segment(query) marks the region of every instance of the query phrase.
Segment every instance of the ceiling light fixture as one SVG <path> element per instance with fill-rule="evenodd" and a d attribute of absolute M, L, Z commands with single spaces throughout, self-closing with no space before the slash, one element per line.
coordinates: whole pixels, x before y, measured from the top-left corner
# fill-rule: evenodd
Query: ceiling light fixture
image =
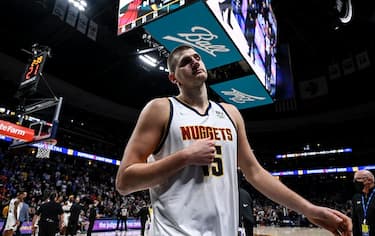
<path fill-rule="evenodd" d="M 152 67 L 156 67 L 157 66 L 156 61 L 155 59 L 147 55 L 139 55 L 139 57 L 143 62 Z"/>
<path fill-rule="evenodd" d="M 144 57 L 145 57 L 150 61 L 155 64 L 157 64 L 157 60 L 154 58 L 148 55 L 144 55 Z"/>
<path fill-rule="evenodd" d="M 81 11 L 85 11 L 85 10 L 87 7 L 87 2 L 83 0 L 69 0 L 70 5 L 71 4 L 79 10 Z"/>
<path fill-rule="evenodd" d="M 340 22 L 344 24 L 346 24 L 350 22 L 353 16 L 353 7 L 351 1 L 352 0 L 336 0 L 336 4 L 335 7 L 338 13 Z"/>

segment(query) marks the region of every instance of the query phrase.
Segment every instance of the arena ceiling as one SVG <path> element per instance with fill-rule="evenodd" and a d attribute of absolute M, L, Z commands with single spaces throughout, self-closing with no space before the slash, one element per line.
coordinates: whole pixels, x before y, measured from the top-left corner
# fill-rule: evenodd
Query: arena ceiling
<path fill-rule="evenodd" d="M 97 40 L 93 40 L 51 14 L 55 0 L 13 0 L 1 2 L 0 52 L 16 61 L 10 65 L 3 60 L 11 61 L 3 58 L 0 74 L 2 93 L 0 99 L 8 102 L 17 86 L 15 82 L 20 78 L 29 56 L 25 51 L 30 50 L 34 42 L 51 47 L 52 57 L 45 63 L 44 76 L 61 82 L 51 83 L 58 96 L 63 96 L 66 103 L 73 106 L 78 105 L 87 110 L 126 120 L 134 120 L 139 111 L 149 99 L 160 96 L 176 94 L 176 88 L 167 81 L 167 73 L 148 69 L 137 60 L 137 49 L 146 49 L 150 47 L 142 40 L 143 29 L 136 29 L 119 37 L 116 34 L 118 0 L 88 0 L 87 16 L 98 24 Z M 329 125 L 336 122 L 343 114 L 348 118 L 368 117 L 368 113 L 374 114 L 373 102 L 375 96 L 368 85 L 374 72 L 375 50 L 374 33 L 375 29 L 374 4 L 370 1 L 351 1 L 353 6 L 353 18 L 351 22 L 336 29 L 338 18 L 333 6 L 346 1 L 320 0 L 290 1 L 272 0 L 272 6 L 277 19 L 279 32 L 278 43 L 289 45 L 290 49 L 293 75 L 296 94 L 296 107 L 291 109 L 285 104 L 276 109 L 274 105 L 243 111 L 246 121 L 255 121 L 254 129 L 272 130 L 285 126 L 280 119 L 286 120 L 287 127 L 298 125 L 295 119 L 302 116 L 308 118 L 302 119 L 302 123 L 316 116 L 315 124 L 323 121 Z M 328 93 L 309 99 L 302 99 L 299 88 L 301 82 L 313 79 L 320 76 L 326 76 L 328 83 Z M 357 55 L 368 55 L 370 65 L 362 69 L 355 64 Z M 341 72 L 337 79 L 328 79 L 330 66 L 337 66 Z M 344 75 L 343 71 L 348 59 L 353 59 L 354 71 Z M 358 107 L 364 104 L 366 111 L 358 111 Z M 95 100 L 90 94 L 95 94 Z M 344 113 L 335 110 L 345 110 Z M 266 126 L 263 121 L 268 121 Z"/>

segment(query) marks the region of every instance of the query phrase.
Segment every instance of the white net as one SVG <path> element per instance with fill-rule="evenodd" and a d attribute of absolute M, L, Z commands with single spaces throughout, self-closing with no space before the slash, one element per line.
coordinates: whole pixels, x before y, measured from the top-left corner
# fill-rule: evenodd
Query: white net
<path fill-rule="evenodd" d="M 52 149 L 55 144 L 56 146 L 56 140 L 52 139 L 44 142 L 39 145 L 38 146 L 36 156 L 36 158 L 49 158 L 50 156 L 51 149 Z"/>
<path fill-rule="evenodd" d="M 36 158 L 40 158 L 44 159 L 45 158 L 49 158 L 50 156 L 50 149 L 46 148 L 42 147 L 44 148 L 39 148 L 37 149 Z"/>

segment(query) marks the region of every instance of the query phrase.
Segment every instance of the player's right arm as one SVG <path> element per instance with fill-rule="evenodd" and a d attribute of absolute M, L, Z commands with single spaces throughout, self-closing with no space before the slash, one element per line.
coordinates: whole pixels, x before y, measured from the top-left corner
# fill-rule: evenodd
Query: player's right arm
<path fill-rule="evenodd" d="M 16 226 L 18 226 L 20 224 L 18 212 L 18 209 L 20 201 L 18 198 L 14 203 L 14 214 L 16 221 L 15 227 Z"/>
<path fill-rule="evenodd" d="M 214 143 L 207 139 L 197 141 L 187 148 L 178 151 L 157 161 L 151 163 L 147 163 L 147 159 L 156 149 L 160 143 L 167 128 L 170 114 L 170 105 L 167 98 L 158 98 L 149 102 L 142 111 L 136 125 L 125 149 L 122 160 L 117 173 L 116 180 L 116 188 L 118 192 L 124 195 L 149 188 L 162 183 L 168 178 L 186 166 L 191 164 L 200 165 L 206 165 L 212 162 L 215 150 Z"/>

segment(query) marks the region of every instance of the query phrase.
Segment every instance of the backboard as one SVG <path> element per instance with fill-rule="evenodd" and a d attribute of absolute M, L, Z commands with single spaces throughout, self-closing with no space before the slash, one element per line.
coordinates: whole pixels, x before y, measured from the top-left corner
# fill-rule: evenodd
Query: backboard
<path fill-rule="evenodd" d="M 9 149 L 18 148 L 28 146 L 34 143 L 44 142 L 48 142 L 52 140 L 56 140 L 57 128 L 58 130 L 59 117 L 63 99 L 61 97 L 59 98 L 43 99 L 20 107 L 18 111 L 16 111 L 14 117 L 8 122 L 14 125 L 18 126 L 18 128 L 32 132 L 32 137 L 22 138 L 15 136 L 10 136 L 8 133 L 3 135 L 13 138 L 13 140 L 9 146 Z"/>

